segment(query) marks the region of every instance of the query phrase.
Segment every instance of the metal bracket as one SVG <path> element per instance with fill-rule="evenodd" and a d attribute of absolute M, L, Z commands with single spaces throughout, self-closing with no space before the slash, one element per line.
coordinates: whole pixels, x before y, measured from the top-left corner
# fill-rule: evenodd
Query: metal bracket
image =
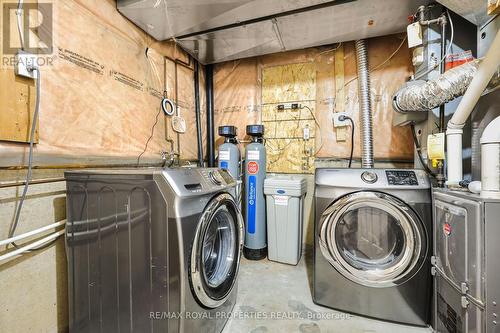
<path fill-rule="evenodd" d="M 466 296 L 462 296 L 461 299 L 461 304 L 462 308 L 467 309 L 470 303 L 467 298 Z"/>
<path fill-rule="evenodd" d="M 438 275 L 437 272 L 436 267 L 432 267 L 431 270 L 431 275 L 434 276 Z"/>
<path fill-rule="evenodd" d="M 467 283 L 463 282 L 462 282 L 460 286 L 462 294 L 467 294 L 467 293 L 469 289 Z"/>
<path fill-rule="evenodd" d="M 436 256 L 431 256 L 431 264 L 434 266 L 436 266 L 437 260 Z"/>

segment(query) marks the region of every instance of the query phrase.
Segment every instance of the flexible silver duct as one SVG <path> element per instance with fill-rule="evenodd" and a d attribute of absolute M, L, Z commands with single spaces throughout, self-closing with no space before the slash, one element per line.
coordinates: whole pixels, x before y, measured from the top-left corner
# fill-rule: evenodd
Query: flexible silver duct
<path fill-rule="evenodd" d="M 366 46 L 364 40 L 359 40 L 355 42 L 357 61 L 358 83 L 358 92 L 359 98 L 361 138 L 362 142 L 362 168 L 374 168 L 373 147 L 372 120 L 371 93 L 368 59 Z"/>
<path fill-rule="evenodd" d="M 396 111 L 401 113 L 417 111 L 428 111 L 440 106 L 464 94 L 477 71 L 480 61 L 475 60 L 451 69 L 434 79 L 426 82 L 424 81 L 411 85 L 406 86 L 399 90 L 393 97 L 393 106 Z"/>

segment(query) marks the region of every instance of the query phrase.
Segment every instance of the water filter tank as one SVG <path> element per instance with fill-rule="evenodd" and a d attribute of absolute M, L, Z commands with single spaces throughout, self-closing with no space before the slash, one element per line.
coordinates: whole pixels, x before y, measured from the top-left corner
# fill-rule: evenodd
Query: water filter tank
<path fill-rule="evenodd" d="M 224 143 L 219 146 L 218 168 L 226 170 L 230 173 L 232 177 L 239 181 L 240 177 L 240 152 L 238 146 L 238 142 L 236 138 L 237 134 L 237 128 L 234 126 L 221 126 L 218 130 L 220 136 L 224 137 L 225 139 Z"/>
<path fill-rule="evenodd" d="M 264 129 L 264 125 L 249 125 L 246 129 L 247 135 L 252 136 L 252 142 L 246 147 L 245 164 L 245 225 L 246 229 L 243 255 L 248 259 L 253 260 L 259 260 L 265 258 L 267 254 L 267 239 L 266 216 L 266 210 L 264 192 L 264 181 L 266 177 L 266 152 L 263 139 Z"/>

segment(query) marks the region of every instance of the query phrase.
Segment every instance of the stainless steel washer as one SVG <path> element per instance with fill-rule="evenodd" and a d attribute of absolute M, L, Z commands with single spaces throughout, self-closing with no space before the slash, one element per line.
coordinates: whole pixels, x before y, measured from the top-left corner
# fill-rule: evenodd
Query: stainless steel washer
<path fill-rule="evenodd" d="M 422 170 L 361 169 L 316 169 L 315 207 L 316 211 L 313 292 L 313 298 L 316 303 L 343 311 L 379 319 L 413 325 L 424 326 L 429 325 L 432 283 L 430 272 L 432 213 L 430 182 Z"/>
<path fill-rule="evenodd" d="M 227 172 L 215 169 L 202 169 L 182 168 L 176 169 L 93 170 L 67 172 L 67 226 L 66 233 L 69 281 L 70 332 L 212 332 L 219 333 L 223 328 L 235 304 L 237 288 L 237 277 L 243 242 L 243 226 L 242 217 L 234 198 L 236 183 Z"/>

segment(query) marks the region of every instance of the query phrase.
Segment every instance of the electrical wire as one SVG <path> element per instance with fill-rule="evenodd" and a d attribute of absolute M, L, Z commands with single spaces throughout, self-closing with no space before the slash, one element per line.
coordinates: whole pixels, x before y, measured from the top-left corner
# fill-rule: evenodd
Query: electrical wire
<path fill-rule="evenodd" d="M 451 49 L 453 44 L 454 38 L 454 27 L 453 22 L 451 18 L 451 16 L 448 10 L 446 10 L 447 15 L 450 26 L 451 33 L 450 37 L 450 41 L 449 43 L 445 54 L 439 62 L 433 66 L 423 73 L 414 78 L 414 80 L 417 80 L 428 74 L 440 66 L 451 53 Z"/>
<path fill-rule="evenodd" d="M 425 171 L 430 175 L 435 178 L 437 176 L 428 166 L 425 162 L 422 156 L 421 151 L 421 146 L 418 140 L 415 129 L 415 125 L 413 123 L 409 126 L 411 127 L 412 135 L 416 150 L 419 159 Z"/>
<path fill-rule="evenodd" d="M 313 111 L 306 105 L 302 105 L 302 107 L 307 109 L 310 113 L 314 120 L 319 131 L 320 144 L 319 148 L 315 151 L 314 156 L 318 155 L 317 154 L 322 148 L 324 144 L 322 137 L 321 125 L 319 123 Z M 318 135 L 315 135 L 315 137 L 318 137 Z"/>
<path fill-rule="evenodd" d="M 402 41 L 399 45 L 394 52 L 393 52 L 381 63 L 374 67 L 369 69 L 369 74 L 378 70 L 390 61 L 400 50 L 406 41 L 407 40 L 407 36 L 405 36 Z M 358 79 L 358 77 L 356 76 L 346 82 L 342 88 L 343 89 L 345 89 L 346 86 Z"/>
<path fill-rule="evenodd" d="M 35 134 L 37 126 L 39 110 L 40 102 L 40 74 L 38 69 L 34 69 L 37 73 L 35 80 L 36 82 L 36 95 L 35 111 L 34 111 L 32 124 L 30 132 L 28 160 L 28 168 L 26 176 L 25 184 L 23 190 L 15 215 L 14 220 L 9 232 L 9 238 L 13 237 L 16 230 L 19 222 L 20 216 L 27 193 L 32 176 L 33 160 L 33 154 Z"/>
<path fill-rule="evenodd" d="M 30 132 L 29 150 L 28 157 L 28 168 L 26 176 L 25 184 L 23 190 L 18 206 L 16 210 L 13 223 L 9 231 L 9 238 L 13 238 L 18 226 L 22 209 L 27 196 L 28 189 L 32 178 L 33 160 L 34 142 L 37 125 L 38 121 L 38 117 L 40 108 L 41 92 L 41 76 L 39 68 L 34 68 L 31 70 L 35 73 L 36 95 L 35 111 L 34 111 L 32 124 Z M 56 238 L 48 243 L 37 247 L 27 250 L 27 252 L 36 251 L 44 249 L 50 246 L 57 241 L 58 238 Z M 10 243 L 16 248 L 20 247 L 14 242 Z"/>
<path fill-rule="evenodd" d="M 136 166 L 139 167 L 141 158 L 146 152 L 148 148 L 148 146 L 154 135 L 154 131 L 156 126 L 157 126 L 159 120 L 159 116 L 162 111 L 162 107 L 160 106 L 156 115 L 154 124 L 153 124 L 150 135 L 147 140 L 144 148 L 137 158 L 137 161 Z M 156 78 L 159 85 L 161 86 L 161 80 L 158 73 L 156 65 L 155 65 L 153 60 L 150 59 L 148 54 L 149 48 L 145 52 L 147 60 L 150 66 L 151 72 Z"/>
<path fill-rule="evenodd" d="M 341 121 L 346 120 L 349 120 L 351 124 L 351 145 L 349 161 L 348 168 L 351 168 L 353 159 L 354 145 L 355 127 L 355 126 L 354 122 L 352 118 L 346 115 L 338 117 Z M 344 118 L 342 120 L 341 117 L 342 117 Z"/>
<path fill-rule="evenodd" d="M 275 158 L 275 159 L 270 162 L 272 164 L 278 161 L 282 158 L 283 155 L 285 150 L 290 146 L 291 146 L 294 141 L 293 140 L 289 140 L 289 142 L 282 147 L 281 148 L 278 141 L 277 144 L 277 148 L 270 147 L 273 149 L 271 150 L 275 150 L 279 151 L 279 153 Z M 297 126 L 294 131 L 293 134 L 294 137 L 297 137 L 297 132 L 300 128 L 301 114 L 300 110 L 302 109 L 300 108 L 298 109 L 291 109 L 294 110 L 298 110 L 299 112 L 297 118 L 296 117 L 297 122 Z M 277 117 L 277 113 L 275 111 L 274 116 L 274 137 L 277 137 L 277 131 L 276 127 L 278 123 Z"/>
<path fill-rule="evenodd" d="M 19 36 L 20 41 L 21 45 L 21 50 L 24 50 L 24 37 L 22 24 L 21 19 L 22 14 L 23 16 L 23 5 L 24 1 L 23 0 L 19 0 L 18 4 L 18 8 L 16 12 L 17 21 L 17 25 Z"/>
<path fill-rule="evenodd" d="M 394 52 L 384 61 L 378 65 L 370 69 L 370 72 L 372 72 L 376 71 L 382 67 L 392 59 L 399 51 L 407 40 L 407 36 L 405 36 L 400 44 Z"/>
<path fill-rule="evenodd" d="M 155 122 L 152 127 L 151 129 L 151 133 L 149 137 L 146 142 L 144 149 L 140 154 L 137 159 L 137 166 L 138 168 L 140 164 L 140 160 L 147 150 L 148 146 L 154 135 L 154 131 L 157 124 L 158 124 L 159 116 L 162 111 L 162 109 L 163 108 L 159 107 L 155 118 Z"/>
<path fill-rule="evenodd" d="M 329 49 L 326 50 L 318 53 L 315 57 L 316 58 L 324 54 L 338 50 L 342 45 L 342 42 L 339 42 L 335 48 Z"/>

